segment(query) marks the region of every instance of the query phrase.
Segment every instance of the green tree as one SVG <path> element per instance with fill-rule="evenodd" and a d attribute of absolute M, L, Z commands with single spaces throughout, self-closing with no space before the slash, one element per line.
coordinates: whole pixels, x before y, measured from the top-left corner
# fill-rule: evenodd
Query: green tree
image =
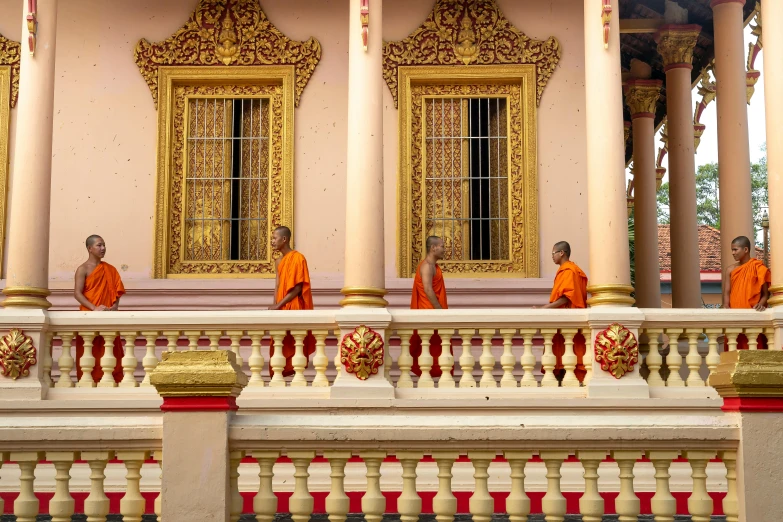
<path fill-rule="evenodd" d="M 719 176 L 717 163 L 709 163 L 698 168 L 695 179 L 696 183 L 697 216 L 697 220 L 700 225 L 707 225 L 720 230 Z"/>
<path fill-rule="evenodd" d="M 669 203 L 669 184 L 667 181 L 666 183 L 662 183 L 657 193 L 657 208 L 658 224 L 670 224 Z"/>

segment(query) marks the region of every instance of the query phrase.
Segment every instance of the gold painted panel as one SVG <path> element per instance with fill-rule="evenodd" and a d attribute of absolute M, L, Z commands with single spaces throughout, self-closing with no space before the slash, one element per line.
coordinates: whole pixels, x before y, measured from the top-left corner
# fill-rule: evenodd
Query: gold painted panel
<path fill-rule="evenodd" d="M 21 44 L 17 42 L 8 39 L 0 35 L 0 66 L 9 66 L 10 100 L 10 107 L 15 107 L 18 99 L 19 89 L 20 68 L 21 58 Z"/>
<path fill-rule="evenodd" d="M 508 201 L 498 203 L 497 212 L 508 212 L 508 231 L 509 245 L 504 247 L 508 252 L 508 259 L 493 261 L 444 260 L 441 265 L 445 274 L 465 276 L 539 277 L 536 109 L 535 65 L 505 65 L 498 66 L 401 67 L 399 71 L 400 79 L 400 109 L 399 113 L 400 169 L 398 180 L 398 272 L 401 277 L 412 277 L 419 260 L 424 256 L 424 245 L 428 231 L 426 222 L 427 206 L 426 187 L 423 173 L 426 162 L 424 107 L 427 97 L 452 97 L 469 98 L 500 97 L 506 100 L 506 114 L 500 115 L 507 122 L 508 142 L 506 154 L 498 154 L 494 161 L 499 165 L 508 164 Z M 464 233 L 455 235 L 451 240 L 463 242 Z M 464 204 L 463 189 L 459 195 Z"/>
<path fill-rule="evenodd" d="M 160 69 L 157 204 L 156 211 L 154 277 L 274 277 L 274 261 L 267 246 L 269 234 L 276 226 L 284 225 L 293 228 L 293 116 L 294 66 L 234 67 L 173 67 Z M 198 195 L 188 198 L 186 180 L 189 168 L 198 164 L 189 161 L 187 147 L 188 99 L 265 99 L 269 117 L 258 122 L 267 129 L 269 140 L 268 153 L 262 161 L 261 150 L 246 150 L 259 159 L 257 164 L 268 171 L 266 186 L 260 180 L 243 180 L 244 186 L 260 200 L 254 212 L 240 205 L 242 215 L 265 212 L 266 224 L 263 230 L 252 231 L 243 227 L 239 232 L 245 240 L 263 241 L 264 251 L 259 254 L 260 260 L 225 261 L 220 259 L 225 252 L 218 248 L 214 255 L 198 257 L 186 252 L 197 252 L 196 240 L 226 243 L 223 229 L 200 231 L 186 224 L 185 217 L 191 211 L 196 212 L 200 205 Z M 210 217 L 221 218 L 226 210 L 213 208 L 209 209 Z"/>
<path fill-rule="evenodd" d="M 5 65 L 0 65 L 0 270 L 2 270 L 2 264 L 5 239 L 5 231 L 7 204 L 7 189 L 8 183 L 9 161 L 10 108 L 11 104 L 13 76 L 12 67 Z"/>

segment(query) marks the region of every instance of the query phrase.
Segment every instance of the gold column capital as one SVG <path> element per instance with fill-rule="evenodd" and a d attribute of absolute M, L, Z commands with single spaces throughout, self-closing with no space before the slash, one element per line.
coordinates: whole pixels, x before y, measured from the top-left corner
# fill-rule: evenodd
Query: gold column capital
<path fill-rule="evenodd" d="M 720 362 L 715 371 L 708 379 L 708 384 L 716 389 L 722 398 L 746 397 L 750 398 L 779 397 L 783 396 L 783 351 L 765 350 L 736 350 L 720 354 Z"/>
<path fill-rule="evenodd" d="M 662 82 L 658 80 L 636 79 L 627 82 L 627 91 L 625 97 L 626 103 L 630 110 L 632 118 L 645 117 L 653 118 L 656 111 L 656 105 L 660 97 Z"/>
<path fill-rule="evenodd" d="M 698 40 L 701 30 L 701 26 L 695 25 L 666 25 L 661 27 L 654 37 L 658 45 L 658 52 L 662 56 L 664 64 L 664 70 L 667 71 L 672 68 L 679 68 L 681 67 L 692 68 L 693 54 L 693 50 Z"/>
<path fill-rule="evenodd" d="M 236 356 L 233 352 L 220 350 L 211 351 L 164 352 L 161 362 L 157 365 L 150 378 L 150 382 L 163 398 L 172 397 L 237 397 L 248 383 L 248 379 L 236 362 Z"/>

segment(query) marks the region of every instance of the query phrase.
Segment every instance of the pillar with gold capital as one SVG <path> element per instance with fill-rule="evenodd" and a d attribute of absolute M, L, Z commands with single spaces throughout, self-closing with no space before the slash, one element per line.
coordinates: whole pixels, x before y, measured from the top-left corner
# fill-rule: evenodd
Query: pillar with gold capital
<path fill-rule="evenodd" d="M 783 68 L 778 65 L 783 63 L 783 33 L 776 30 L 768 30 L 764 35 L 764 80 L 765 92 L 769 93 L 765 98 L 766 122 L 768 189 L 769 206 L 770 242 L 773 253 L 771 260 L 772 285 L 770 289 L 772 296 L 769 301 L 770 306 L 779 306 L 783 304 L 783 127 L 780 123 L 783 119 L 783 96 L 774 95 L 783 83 Z M 783 2 L 764 2 L 762 6 L 762 18 L 768 23 L 767 27 L 776 27 L 783 22 Z M 765 64 L 773 64 L 769 68 Z"/>
<path fill-rule="evenodd" d="M 36 11 L 31 14 L 27 0 L 16 0 L 23 4 L 22 33 L 23 46 L 20 67 L 20 93 L 17 108 L 17 127 L 12 169 L 11 209 L 8 227 L 8 255 L 4 307 L 48 308 L 48 278 L 51 174 L 57 14 L 57 0 L 38 0 Z"/>
<path fill-rule="evenodd" d="M 669 162 L 670 212 L 670 226 L 672 269 L 672 307 L 677 308 L 702 308 L 701 295 L 698 238 L 698 226 L 696 210 L 695 153 L 695 139 L 692 115 L 693 106 L 691 78 L 693 51 L 702 28 L 697 25 L 666 25 L 661 27 L 656 35 L 658 50 L 663 59 L 666 77 L 668 148 Z"/>
<path fill-rule="evenodd" d="M 342 293 L 346 296 L 341 302 L 342 306 L 385 307 L 384 230 L 383 179 L 383 147 L 382 0 L 350 0 L 349 17 L 349 69 L 347 179 L 345 278 Z"/>
<path fill-rule="evenodd" d="M 631 280 L 627 223 L 627 207 L 625 175 L 623 105 L 620 52 L 619 17 L 610 11 L 602 11 L 605 3 L 601 0 L 584 0 L 585 71 L 588 199 L 588 226 L 590 277 L 589 291 L 592 295 L 588 302 L 592 306 L 629 306 L 633 304 Z"/>
<path fill-rule="evenodd" d="M 731 253 L 731 241 L 738 236 L 747 236 L 753 244 L 754 238 L 751 193 L 749 138 L 747 108 L 747 90 L 743 7 L 746 0 L 712 0 L 715 48 L 715 74 L 717 91 L 719 186 L 722 267 L 725 268 L 734 263 Z M 774 63 L 769 61 L 765 51 L 765 64 Z M 765 72 L 772 67 L 765 67 Z M 768 28 L 775 25 L 767 24 Z"/>
<path fill-rule="evenodd" d="M 657 192 L 654 137 L 655 133 L 654 122 L 656 104 L 660 96 L 661 82 L 656 80 L 642 79 L 635 79 L 627 82 L 626 102 L 630 110 L 632 119 L 634 176 L 634 217 L 635 239 L 635 293 L 637 306 L 641 308 L 659 308 L 661 304 L 659 255 L 658 251 Z"/>

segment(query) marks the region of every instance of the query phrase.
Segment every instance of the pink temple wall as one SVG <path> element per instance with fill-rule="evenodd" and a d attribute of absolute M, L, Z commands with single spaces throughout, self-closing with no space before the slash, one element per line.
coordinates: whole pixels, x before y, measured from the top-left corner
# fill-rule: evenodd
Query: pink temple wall
<path fill-rule="evenodd" d="M 85 257 L 83 239 L 94 232 L 105 236 L 109 250 L 107 261 L 117 266 L 130 289 L 166 289 L 226 286 L 269 292 L 272 281 L 217 282 L 149 281 L 152 267 L 156 164 L 156 113 L 149 90 L 133 61 L 133 48 L 141 37 L 157 42 L 181 27 L 196 5 L 196 0 L 136 0 L 132 1 L 70 0 L 59 2 L 53 157 L 50 263 L 51 288 L 67 297 L 75 268 Z M 299 41 L 314 36 L 322 43 L 322 59 L 304 92 L 295 119 L 295 244 L 307 257 L 314 280 L 338 291 L 343 267 L 346 152 L 348 2 L 344 0 L 262 0 L 262 6 L 270 20 L 286 35 Z M 558 37 L 564 54 L 544 94 L 538 114 L 539 203 L 541 280 L 517 281 L 510 285 L 496 280 L 485 284 L 515 291 L 524 289 L 540 297 L 548 293 L 555 270 L 549 255 L 551 244 L 563 238 L 571 243 L 575 260 L 589 272 L 587 263 L 584 93 L 582 3 L 578 0 L 552 0 L 544 2 L 496 1 L 513 24 L 534 38 Z M 411 283 L 396 278 L 397 112 L 388 89 L 384 88 L 385 192 L 386 273 L 390 288 L 399 288 L 402 296 Z M 402 39 L 421 24 L 434 5 L 434 0 L 387 0 L 384 11 L 384 39 Z M 21 38 L 22 0 L 0 0 L 0 33 L 17 41 Z M 449 288 L 482 289 L 482 281 L 452 279 Z M 16 111 L 12 111 L 12 142 Z"/>

